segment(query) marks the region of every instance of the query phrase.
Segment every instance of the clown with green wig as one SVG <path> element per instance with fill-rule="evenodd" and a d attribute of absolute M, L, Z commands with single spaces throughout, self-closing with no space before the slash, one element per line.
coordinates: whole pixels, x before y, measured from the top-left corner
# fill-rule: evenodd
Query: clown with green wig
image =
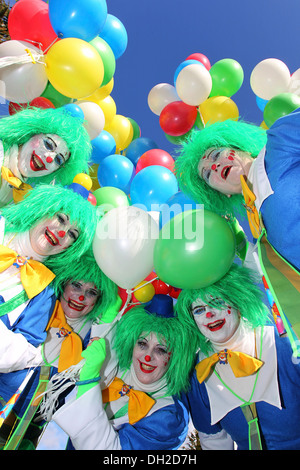
<path fill-rule="evenodd" d="M 172 297 L 159 294 L 154 296 L 150 304 L 145 307 L 134 307 L 123 315 L 116 327 L 116 331 L 112 346 L 117 355 L 119 367 L 114 379 L 108 384 L 102 384 L 103 368 L 107 349 L 103 338 L 93 342 L 83 353 L 85 362 L 76 381 L 77 395 L 54 413 L 53 419 L 71 438 L 67 449 L 86 450 L 165 450 L 178 448 L 185 441 L 188 425 L 188 413 L 178 398 L 179 392 L 187 390 L 189 383 L 189 373 L 193 365 L 196 348 L 196 344 L 189 328 L 185 328 L 174 314 Z"/>
<path fill-rule="evenodd" d="M 300 411 L 299 407 L 300 393 L 300 366 L 299 359 L 295 357 L 287 337 L 280 337 L 275 327 L 269 320 L 269 312 L 262 299 L 262 292 L 255 283 L 255 274 L 244 267 L 233 265 L 226 275 L 213 285 L 197 289 L 182 290 L 178 298 L 176 309 L 179 319 L 193 330 L 193 334 L 196 338 L 199 350 L 194 371 L 191 377 L 191 389 L 181 397 L 190 412 L 193 423 L 198 431 L 202 450 L 295 450 L 300 448 L 300 432 L 299 427 Z"/>
<path fill-rule="evenodd" d="M 80 119 L 63 109 L 46 109 L 32 108 L 20 111 L 11 116 L 5 117 L 0 120 L 0 153 L 1 169 L 0 208 L 13 201 L 18 202 L 30 188 L 38 183 L 44 183 L 48 184 L 54 180 L 62 185 L 71 184 L 76 174 L 88 172 L 88 162 L 91 152 L 91 146 L 89 136 Z"/>
<path fill-rule="evenodd" d="M 21 202 L 2 208 L 0 223 L 0 336 L 0 395 L 3 406 L 13 396 L 23 382 L 29 369 L 41 365 L 41 346 L 47 338 L 46 328 L 54 310 L 58 292 L 52 287 L 56 272 L 60 274 L 64 271 L 70 274 L 71 269 L 75 274 L 78 260 L 90 249 L 98 219 L 95 206 L 71 189 L 50 185 L 41 185 L 30 191 Z"/>
<path fill-rule="evenodd" d="M 298 183 L 300 179 L 300 112 L 299 109 L 277 120 L 267 131 L 257 126 L 240 121 L 229 120 L 208 125 L 202 130 L 193 133 L 190 139 L 183 144 L 182 151 L 175 164 L 177 175 L 181 189 L 189 194 L 195 201 L 203 203 L 205 208 L 229 217 L 242 217 L 247 214 L 248 221 L 254 240 L 255 246 L 249 245 L 249 254 L 255 253 L 257 267 L 262 274 L 284 323 L 285 330 L 289 330 L 290 324 L 299 339 L 300 335 L 300 318 L 298 313 L 300 300 L 300 246 L 299 242 L 300 224 L 300 188 Z"/>

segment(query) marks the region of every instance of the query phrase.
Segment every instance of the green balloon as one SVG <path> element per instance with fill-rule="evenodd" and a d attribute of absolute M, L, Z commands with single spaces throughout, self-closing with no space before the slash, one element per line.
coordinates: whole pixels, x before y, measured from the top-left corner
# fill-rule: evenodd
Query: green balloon
<path fill-rule="evenodd" d="M 300 97 L 292 93 L 285 92 L 287 93 L 282 93 L 275 96 L 268 101 L 264 109 L 263 118 L 264 116 L 264 121 L 267 127 L 271 127 L 277 119 L 291 113 L 296 109 L 300 107 Z"/>
<path fill-rule="evenodd" d="M 140 137 L 141 137 L 141 130 L 139 126 L 136 121 L 131 118 L 127 117 L 127 119 L 131 122 L 133 129 L 133 136 L 132 140 L 134 140 Z"/>
<path fill-rule="evenodd" d="M 209 70 L 212 80 L 212 89 L 209 97 L 220 96 L 225 96 L 230 97 L 238 91 L 242 85 L 244 78 L 244 74 L 243 70 L 241 66 L 236 60 L 232 59 L 222 59 L 214 64 Z"/>
<path fill-rule="evenodd" d="M 65 96 L 58 92 L 49 81 L 41 97 L 44 97 L 50 100 L 56 108 L 58 108 L 67 104 L 71 103 L 74 99 Z"/>
<path fill-rule="evenodd" d="M 98 36 L 88 43 L 90 44 L 96 49 L 100 56 L 102 60 L 104 69 L 104 77 L 101 86 L 104 86 L 109 83 L 115 73 L 116 63 L 115 57 L 113 52 L 111 48 L 107 42 L 100 37 Z"/>
<path fill-rule="evenodd" d="M 159 279 L 177 288 L 195 289 L 204 287 L 213 284 L 225 275 L 231 266 L 235 256 L 235 237 L 227 221 L 220 216 L 210 211 L 198 209 L 200 210 L 189 210 L 178 214 L 164 225 L 156 242 L 154 250 L 154 269 Z"/>
<path fill-rule="evenodd" d="M 98 189 L 93 192 L 97 202 L 96 203 L 97 206 L 102 208 L 105 213 L 114 208 L 121 207 L 125 207 L 130 205 L 127 195 L 123 191 L 118 188 L 114 187 L 105 186 Z"/>

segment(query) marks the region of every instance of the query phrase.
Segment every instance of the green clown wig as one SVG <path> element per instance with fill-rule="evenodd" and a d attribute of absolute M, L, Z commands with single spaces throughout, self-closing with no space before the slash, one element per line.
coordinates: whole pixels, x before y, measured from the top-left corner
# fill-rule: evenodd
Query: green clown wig
<path fill-rule="evenodd" d="M 47 184 L 54 180 L 64 185 L 71 184 L 76 174 L 81 173 L 88 172 L 88 161 L 90 157 L 92 149 L 89 136 L 81 121 L 66 111 L 61 109 L 47 109 L 32 108 L 25 109 L 10 116 L 0 119 L 0 138 L 4 147 L 4 151 L 8 151 L 14 144 L 20 146 L 24 144 L 33 136 L 39 134 L 57 134 L 65 141 L 70 151 L 70 156 L 66 163 L 56 171 L 46 176 L 42 176 L 37 178 L 29 178 L 27 182 L 34 185 L 38 182 Z"/>
<path fill-rule="evenodd" d="M 134 307 L 123 316 L 119 322 L 116 331 L 115 341 L 113 346 L 116 350 L 119 360 L 120 369 L 126 369 L 130 367 L 132 362 L 132 356 L 134 347 L 141 334 L 149 335 L 152 331 L 157 335 L 158 341 L 165 340 L 169 352 L 171 352 L 169 366 L 165 375 L 169 395 L 174 395 L 187 390 L 189 385 L 189 374 L 194 364 L 196 349 L 196 342 L 193 337 L 191 327 L 183 328 L 177 317 L 165 318 L 146 311 L 146 307 Z"/>
<path fill-rule="evenodd" d="M 65 268 L 69 264 L 74 267 L 79 257 L 83 255 L 90 247 L 93 239 L 97 224 L 98 217 L 96 208 L 79 194 L 70 189 L 62 187 L 59 185 L 43 185 L 41 184 L 27 193 L 22 201 L 16 204 L 10 205 L 1 209 L 1 214 L 6 218 L 6 232 L 24 232 L 29 230 L 43 220 L 54 217 L 58 213 L 63 213 L 69 216 L 71 223 L 75 223 L 80 232 L 79 236 L 75 242 L 63 252 L 49 257 L 42 262 L 51 269 L 55 274 L 56 269 Z"/>
<path fill-rule="evenodd" d="M 102 272 L 97 264 L 93 255 L 92 249 L 90 249 L 74 264 L 68 263 L 55 271 L 56 276 L 52 284 L 56 295 L 59 299 L 62 295 L 67 283 L 74 281 L 80 281 L 86 283 L 93 283 L 100 292 L 100 295 L 92 311 L 88 314 L 88 318 L 93 320 L 99 317 L 110 307 L 115 304 L 117 298 L 118 290 L 117 285 L 112 281 Z"/>
<path fill-rule="evenodd" d="M 198 164 L 207 149 L 214 147 L 219 148 L 223 147 L 241 150 L 247 152 L 255 159 L 266 142 L 266 131 L 257 126 L 240 121 L 228 120 L 209 125 L 202 130 L 193 131 L 190 138 L 183 143 L 181 148 L 181 152 L 175 162 L 175 169 L 180 189 L 187 194 L 198 203 L 204 204 L 205 209 L 213 211 L 223 215 L 233 216 L 236 215 L 245 215 L 245 210 L 242 204 L 244 200 L 242 194 L 235 194 L 230 197 L 217 191 L 209 186 L 198 174 Z"/>
<path fill-rule="evenodd" d="M 193 333 L 197 338 L 197 345 L 203 353 L 207 355 L 211 349 L 210 342 L 199 330 L 194 320 L 192 313 L 192 303 L 198 299 L 200 299 L 208 305 L 214 306 L 214 300 L 221 299 L 227 304 L 237 309 L 240 313 L 246 325 L 252 328 L 264 325 L 268 322 L 269 315 L 269 311 L 263 301 L 263 293 L 257 285 L 257 281 L 255 273 L 248 269 L 234 264 L 223 278 L 214 284 L 200 289 L 182 290 L 178 298 L 175 308 L 180 321 L 189 328 L 193 328 Z"/>

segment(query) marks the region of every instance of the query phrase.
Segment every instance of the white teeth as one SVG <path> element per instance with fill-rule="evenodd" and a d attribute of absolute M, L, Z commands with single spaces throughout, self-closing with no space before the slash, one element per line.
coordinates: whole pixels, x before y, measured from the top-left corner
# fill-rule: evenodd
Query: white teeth
<path fill-rule="evenodd" d="M 155 368 L 154 367 L 149 365 L 147 365 L 143 363 L 142 365 L 142 369 L 143 368 L 147 370 L 151 370 Z"/>
<path fill-rule="evenodd" d="M 211 329 L 212 329 L 217 327 L 223 324 L 223 320 L 219 320 L 221 321 L 217 321 L 214 323 L 207 326 Z"/>
<path fill-rule="evenodd" d="M 56 240 L 48 230 L 46 230 L 46 235 L 47 233 L 48 238 L 50 238 L 53 244 L 56 245 L 57 243 L 57 241 Z"/>
<path fill-rule="evenodd" d="M 43 164 L 34 156 L 33 157 L 34 165 L 39 168 L 43 168 Z"/>

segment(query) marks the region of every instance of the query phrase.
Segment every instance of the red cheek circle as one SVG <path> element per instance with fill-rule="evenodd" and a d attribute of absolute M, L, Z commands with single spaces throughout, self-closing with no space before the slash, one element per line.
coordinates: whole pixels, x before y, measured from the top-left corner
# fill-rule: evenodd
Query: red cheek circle
<path fill-rule="evenodd" d="M 232 160 L 234 160 L 233 156 L 230 155 L 228 158 L 228 160 L 234 161 Z"/>

